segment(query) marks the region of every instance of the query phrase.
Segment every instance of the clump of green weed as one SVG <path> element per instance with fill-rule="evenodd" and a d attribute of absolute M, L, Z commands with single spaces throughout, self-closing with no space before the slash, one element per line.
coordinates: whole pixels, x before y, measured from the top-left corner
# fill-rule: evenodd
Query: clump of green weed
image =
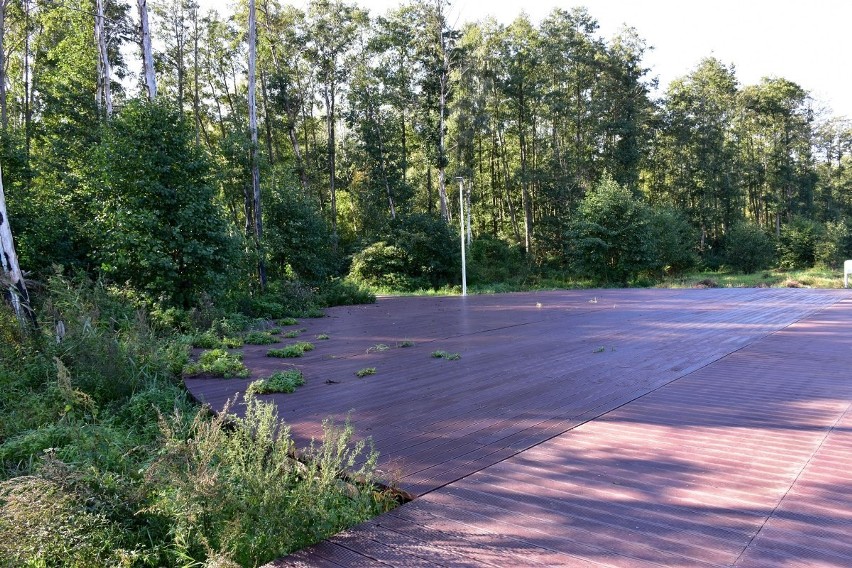
<path fill-rule="evenodd" d="M 267 378 L 258 380 L 251 383 L 246 390 L 246 395 L 256 395 L 276 393 L 291 393 L 295 391 L 297 387 L 304 385 L 305 383 L 302 373 L 299 370 L 294 369 L 286 371 L 279 371 Z"/>
<path fill-rule="evenodd" d="M 269 357 L 290 358 L 301 357 L 306 352 L 314 349 L 314 344 L 307 342 L 299 342 L 293 344 L 287 345 L 279 349 L 272 349 L 268 350 L 266 355 Z"/>
<path fill-rule="evenodd" d="M 316 335 L 316 339 L 319 340 L 329 340 L 330 338 L 330 336 L 329 335 L 325 333 L 321 333 L 321 334 Z"/>
<path fill-rule="evenodd" d="M 223 349 L 212 349 L 201 354 L 197 362 L 186 365 L 183 369 L 183 374 L 190 376 L 202 374 L 209 374 L 225 378 L 246 377 L 250 375 L 250 371 L 245 366 L 242 362 L 242 354 L 232 354 Z"/>
<path fill-rule="evenodd" d="M 209 330 L 192 336 L 191 343 L 192 347 L 207 349 L 215 349 L 238 348 L 242 346 L 243 340 L 238 337 L 231 337 L 227 336 L 220 338 L 213 330 Z"/>
<path fill-rule="evenodd" d="M 291 330 L 284 333 L 281 335 L 285 338 L 289 338 L 290 339 L 299 337 L 305 330 L 303 329 L 299 329 L 295 330 Z"/>
<path fill-rule="evenodd" d="M 283 326 L 290 326 L 299 324 L 298 320 L 292 317 L 284 317 L 286 318 L 279 319 L 277 322 L 278 325 Z"/>
<path fill-rule="evenodd" d="M 367 353 L 378 352 L 383 352 L 389 350 L 390 348 L 388 345 L 379 343 L 369 348 L 368 347 Z"/>
<path fill-rule="evenodd" d="M 272 336 L 270 332 L 262 331 L 251 331 L 244 336 L 243 340 L 245 344 L 254 345 L 267 345 L 279 342 L 276 338 Z"/>
<path fill-rule="evenodd" d="M 220 556 L 240 566 L 256 566 L 311 544 L 391 508 L 389 501 L 374 485 L 377 455 L 364 441 L 355 441 L 352 428 L 348 423 L 341 428 L 325 421 L 323 440 L 305 449 L 302 462 L 293 458 L 295 447 L 287 427 L 282 427 L 273 404 L 248 396 L 242 416 L 233 415 L 228 406 L 212 420 L 199 413 L 189 426 L 179 418 L 162 419 L 164 449 L 145 473 L 144 491 L 151 496 L 148 511 L 167 523 L 170 528 L 164 544 L 172 551 L 174 564 L 201 565 L 205 559 Z M 364 482 L 352 485 L 340 479 L 343 471 Z"/>
<path fill-rule="evenodd" d="M 452 353 L 442 350 L 438 350 L 431 353 L 432 358 L 439 358 L 447 360 L 459 360 L 462 356 L 458 353 Z"/>
<path fill-rule="evenodd" d="M 362 378 L 366 376 L 375 375 L 377 371 L 375 367 L 367 367 L 369 368 L 364 368 L 355 372 L 356 377 Z"/>
<path fill-rule="evenodd" d="M 407 348 L 415 346 L 414 342 L 410 340 L 404 340 L 402 341 L 397 343 L 397 347 L 400 348 Z"/>

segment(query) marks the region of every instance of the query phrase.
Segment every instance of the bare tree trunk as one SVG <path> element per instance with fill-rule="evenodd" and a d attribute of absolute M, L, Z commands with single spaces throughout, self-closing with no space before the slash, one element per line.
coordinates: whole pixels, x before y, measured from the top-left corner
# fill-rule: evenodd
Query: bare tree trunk
<path fill-rule="evenodd" d="M 5 23 L 6 9 L 8 0 L 0 0 L 0 126 L 5 131 L 8 126 L 7 102 L 6 83 L 6 71 L 5 48 Z"/>
<path fill-rule="evenodd" d="M 249 39 L 248 100 L 251 146 L 252 186 L 254 221 L 254 236 L 258 253 L 258 271 L 261 289 L 265 289 L 266 283 L 266 273 L 262 250 L 262 227 L 261 202 L 258 145 L 257 107 L 255 94 L 256 88 L 256 45 L 257 41 L 255 0 L 249 0 Z"/>
<path fill-rule="evenodd" d="M 154 101 L 157 94 L 157 90 L 152 51 L 150 31 L 148 17 L 147 0 L 137 0 L 137 4 L 140 17 L 141 37 L 145 83 L 149 100 Z"/>
<path fill-rule="evenodd" d="M 2 267 L 3 273 L 8 279 L 8 298 L 21 324 L 24 325 L 27 319 L 35 324 L 35 317 L 30 305 L 30 301 L 16 253 L 7 211 L 2 180 L 2 172 L 0 169 L 0 267 Z"/>
<path fill-rule="evenodd" d="M 99 75 L 98 104 L 103 106 L 107 118 L 111 117 L 112 113 L 111 84 L 111 70 L 108 56 L 106 30 L 106 23 L 104 13 L 104 0 L 96 0 L 96 10 L 95 33 L 99 51 L 99 56 L 98 65 Z"/>
<path fill-rule="evenodd" d="M 331 207 L 332 229 L 332 245 L 335 252 L 337 251 L 338 238 L 337 217 L 336 188 L 335 180 L 336 160 L 336 148 L 334 122 L 335 97 L 336 95 L 334 85 L 324 90 L 324 96 L 327 112 L 326 120 L 327 124 L 327 145 Z"/>

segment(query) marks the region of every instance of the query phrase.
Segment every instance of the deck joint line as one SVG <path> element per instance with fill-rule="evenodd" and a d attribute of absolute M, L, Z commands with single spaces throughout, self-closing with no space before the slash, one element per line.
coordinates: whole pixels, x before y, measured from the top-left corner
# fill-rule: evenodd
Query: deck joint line
<path fill-rule="evenodd" d="M 698 367 L 693 369 L 687 373 L 678 376 L 619 405 L 584 419 L 566 430 L 558 432 L 527 447 L 519 450 L 491 464 L 483 466 L 475 470 L 418 494 L 413 501 L 440 489 L 469 477 L 493 466 L 504 462 L 554 439 L 570 432 L 587 423 L 605 416 L 658 391 L 705 368 L 731 356 L 770 336 L 777 334 L 800 322 L 847 300 L 839 298 L 830 303 L 816 306 L 797 319 L 780 328 L 755 337 L 751 341 L 728 353 L 719 356 Z M 520 323 L 509 327 L 527 325 L 527 323 Z"/>
<path fill-rule="evenodd" d="M 776 513 L 800 478 L 824 445 L 831 433 L 835 431 L 838 425 L 852 409 L 852 402 L 850 402 L 844 411 L 840 413 L 838 417 L 826 431 L 819 443 L 799 470 L 783 494 L 779 499 L 769 514 L 765 518 L 755 533 L 741 551 L 735 560 L 731 565 L 735 566 L 741 559 L 761 533 L 768 522 L 775 517 Z"/>

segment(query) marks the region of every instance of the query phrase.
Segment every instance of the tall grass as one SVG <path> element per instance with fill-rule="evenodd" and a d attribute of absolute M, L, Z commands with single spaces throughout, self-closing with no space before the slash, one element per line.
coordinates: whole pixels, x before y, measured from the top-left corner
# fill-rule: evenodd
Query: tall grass
<path fill-rule="evenodd" d="M 354 441 L 351 427 L 327 425 L 324 439 L 302 452 L 302 461 L 294 459 L 297 450 L 271 405 L 248 398 L 239 417 L 228 410 L 217 417 L 190 402 L 179 377 L 188 360 L 189 344 L 185 332 L 200 333 L 205 329 L 182 329 L 183 335 L 153 329 L 146 311 L 136 310 L 121 292 L 95 282 L 57 278 L 52 279 L 40 295 L 39 328 L 23 334 L 11 312 L 0 302 L 0 461 L 0 566 L 198 566 L 215 560 L 220 565 L 256 565 L 313 542 L 391 506 L 384 493 L 374 487 L 375 456 L 365 444 Z M 365 483 L 353 485 L 340 479 L 343 470 L 359 474 Z M 236 329 L 212 329 L 218 338 Z"/>

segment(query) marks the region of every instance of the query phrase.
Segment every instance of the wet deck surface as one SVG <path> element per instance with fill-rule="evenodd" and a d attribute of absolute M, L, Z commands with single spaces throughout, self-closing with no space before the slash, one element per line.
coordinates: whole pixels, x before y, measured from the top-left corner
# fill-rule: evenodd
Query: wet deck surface
<path fill-rule="evenodd" d="M 328 318 L 301 321 L 305 339 L 327 332 L 329 341 L 314 341 L 317 349 L 296 361 L 309 383 L 294 394 L 272 396 L 298 440 L 318 435 L 321 418 L 348 414 L 359 433 L 373 436 L 385 470 L 398 472 L 401 487 L 420 497 L 413 502 L 282 561 L 277 565 L 352 566 L 388 565 L 739 566 L 851 566 L 852 557 L 852 297 L 845 291 L 735 289 L 731 290 L 625 290 L 579 291 L 462 298 L 401 298 L 381 300 L 376 305 L 330 309 Z M 194 379 L 186 382 L 197 396 L 218 407 L 249 382 Z M 246 363 L 261 376 L 286 363 L 262 357 L 268 347 L 246 347 Z M 437 348 L 462 354 L 458 362 L 430 358 Z M 353 371 L 374 366 L 378 374 L 359 380 Z M 369 350 L 378 344 L 388 345 L 387 351 Z M 414 347 L 395 347 L 407 339 Z"/>

